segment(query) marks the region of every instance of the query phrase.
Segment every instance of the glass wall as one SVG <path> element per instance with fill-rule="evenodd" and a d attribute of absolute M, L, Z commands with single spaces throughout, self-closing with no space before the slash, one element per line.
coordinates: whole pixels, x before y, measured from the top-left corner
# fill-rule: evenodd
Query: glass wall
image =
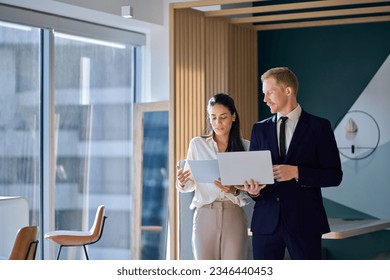
<path fill-rule="evenodd" d="M 168 217 L 168 194 L 169 190 L 168 165 L 169 123 L 169 115 L 168 111 L 144 112 L 144 118 L 143 161 L 142 196 L 142 213 L 141 258 L 149 260 L 157 260 L 166 258 Z"/>
<path fill-rule="evenodd" d="M 28 205 L 28 213 L 24 216 L 29 216 L 29 220 L 32 225 L 39 225 L 40 219 L 40 210 L 41 162 L 41 102 L 41 69 L 40 65 L 41 57 L 40 53 L 41 45 L 40 30 L 32 27 L 0 21 L 0 83 L 1 87 L 0 96 L 0 194 L 3 198 L 19 196 L 25 199 Z M 8 234 L 6 241 L 2 240 L 4 246 L 0 246 L 0 255 L 8 257 L 14 232 Z M 6 215 L 13 215 L 18 216 L 14 213 L 2 213 Z M 3 232 L 8 229 L 1 225 Z M 17 206 L 13 211 L 19 211 Z"/>
<path fill-rule="evenodd" d="M 133 212 L 133 121 L 133 110 L 136 80 L 140 80 L 137 64 L 143 61 L 139 56 L 145 42 L 145 35 L 63 18 L 58 28 L 58 17 L 32 12 L 21 11 L 0 5 L 0 80 L 2 87 L 0 95 L 0 197 L 20 196 L 27 199 L 29 207 L 28 224 L 39 226 L 40 241 L 37 258 L 51 259 L 55 258 L 59 246 L 42 238 L 45 232 L 53 230 L 89 230 L 93 222 L 97 207 L 102 204 L 106 206 L 106 221 L 103 236 L 99 242 L 88 247 L 90 259 L 131 259 L 131 223 Z M 61 259 L 84 259 L 82 248 L 66 247 L 61 251 Z M 22 24 L 11 23 L 5 20 L 9 15 Z M 7 240 L 9 245 L 14 240 Z"/>
<path fill-rule="evenodd" d="M 70 35 L 56 32 L 54 43 L 55 66 L 54 70 L 55 84 L 55 120 L 54 124 L 55 134 L 56 173 L 55 188 L 55 229 L 89 230 L 99 204 L 105 204 L 107 219 L 104 230 L 104 235 L 100 241 L 89 248 L 92 259 L 126 259 L 130 257 L 130 228 L 131 194 L 130 190 L 131 180 L 132 146 L 132 116 L 134 77 L 133 69 L 134 47 L 132 46 Z M 83 251 L 79 248 L 68 248 L 69 259 L 83 257 Z"/>

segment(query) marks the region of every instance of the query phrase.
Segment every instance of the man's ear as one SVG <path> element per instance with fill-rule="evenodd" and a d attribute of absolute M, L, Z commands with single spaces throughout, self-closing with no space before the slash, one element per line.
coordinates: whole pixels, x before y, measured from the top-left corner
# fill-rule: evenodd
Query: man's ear
<path fill-rule="evenodd" d="M 285 89 L 287 97 L 288 95 L 289 97 L 292 93 L 292 91 L 291 87 L 286 87 Z"/>

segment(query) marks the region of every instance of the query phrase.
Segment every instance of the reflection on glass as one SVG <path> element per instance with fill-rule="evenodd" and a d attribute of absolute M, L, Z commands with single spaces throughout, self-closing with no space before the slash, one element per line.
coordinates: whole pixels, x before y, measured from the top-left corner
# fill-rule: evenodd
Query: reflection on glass
<path fill-rule="evenodd" d="M 0 98 L 0 196 L 22 196 L 28 201 L 29 209 L 29 224 L 39 226 L 39 215 L 41 174 L 40 165 L 40 148 L 41 144 L 40 137 L 40 110 L 40 79 L 41 75 L 40 68 L 40 29 L 4 22 L 0 22 L 0 83 L 1 87 Z M 3 252 L 0 245 L 0 255 L 7 256 L 9 252 Z M 3 223 L 0 227 L 7 227 Z M 37 259 L 40 254 L 38 249 Z M 9 242 L 4 240 L 0 242 Z"/>
<path fill-rule="evenodd" d="M 107 219 L 101 241 L 88 247 L 90 259 L 127 259 L 131 258 L 130 249 L 131 175 L 132 151 L 132 111 L 133 89 L 133 46 L 127 46 L 123 49 L 99 44 L 92 41 L 84 41 L 70 37 L 55 36 L 55 110 L 58 122 L 57 130 L 58 138 L 56 145 L 56 175 L 55 202 L 56 216 L 55 229 L 88 230 L 92 223 L 97 206 L 101 204 L 105 205 Z M 84 258 L 80 248 L 68 248 L 64 253 L 70 259 Z"/>
<path fill-rule="evenodd" d="M 168 220 L 167 222 L 168 212 L 167 206 L 168 198 L 168 112 L 144 112 L 144 144 L 143 157 L 142 216 L 142 254 L 141 258 L 144 260 L 151 260 L 166 259 L 167 230 Z"/>

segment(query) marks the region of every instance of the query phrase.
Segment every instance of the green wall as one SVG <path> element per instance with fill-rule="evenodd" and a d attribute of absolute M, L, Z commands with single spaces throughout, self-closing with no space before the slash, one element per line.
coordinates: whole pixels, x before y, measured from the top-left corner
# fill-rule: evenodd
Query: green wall
<path fill-rule="evenodd" d="M 300 82 L 300 88 L 298 94 L 298 100 L 304 109 L 314 114 L 328 118 L 334 127 L 337 122 L 348 110 L 366 86 L 385 59 L 389 55 L 390 47 L 390 22 L 384 23 L 356 24 L 339 26 L 292 29 L 258 32 L 259 70 L 260 75 L 270 68 L 278 66 L 287 66 L 296 73 Z M 260 88 L 259 118 L 262 119 L 270 115 L 268 107 L 262 102 L 263 95 Z"/>

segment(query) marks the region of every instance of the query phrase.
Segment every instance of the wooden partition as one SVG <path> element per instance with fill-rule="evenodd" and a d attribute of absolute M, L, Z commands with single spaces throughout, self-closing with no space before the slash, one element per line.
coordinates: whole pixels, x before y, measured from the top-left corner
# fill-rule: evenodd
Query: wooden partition
<path fill-rule="evenodd" d="M 258 89 L 257 56 L 257 33 L 251 26 L 232 25 L 228 19 L 207 17 L 203 12 L 188 8 L 176 8 L 173 2 L 170 6 L 170 25 L 171 93 L 170 97 L 171 105 L 171 117 L 170 128 L 172 140 L 170 144 L 171 156 L 170 161 L 171 171 L 170 178 L 171 190 L 170 201 L 171 259 L 178 259 L 179 238 L 178 211 L 178 194 L 174 187 L 175 179 L 176 162 L 186 157 L 189 141 L 194 137 L 203 133 L 208 123 L 206 113 L 206 103 L 211 96 L 219 92 L 226 92 L 234 98 L 241 121 L 241 128 L 243 137 L 249 140 L 251 127 L 258 118 Z"/>
<path fill-rule="evenodd" d="M 249 28 L 229 24 L 229 30 L 230 34 L 229 39 L 228 61 L 229 65 L 228 80 L 228 92 L 234 97 L 241 120 L 241 130 L 243 137 L 249 140 L 252 126 L 258 119 L 258 103 L 259 91 L 258 84 L 260 80 L 258 75 L 257 40 L 257 32 Z"/>

